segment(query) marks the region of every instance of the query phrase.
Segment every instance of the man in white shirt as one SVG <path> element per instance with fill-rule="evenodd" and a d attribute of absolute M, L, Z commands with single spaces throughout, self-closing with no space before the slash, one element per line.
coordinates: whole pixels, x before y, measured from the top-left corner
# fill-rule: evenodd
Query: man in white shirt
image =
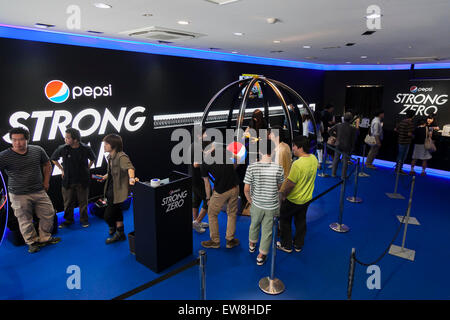
<path fill-rule="evenodd" d="M 376 144 L 372 146 L 371 147 L 367 157 L 366 163 L 366 167 L 369 168 L 374 169 L 377 167 L 373 166 L 373 161 L 377 155 L 381 147 L 381 142 L 383 139 L 383 130 L 382 123 L 381 123 L 384 118 L 384 110 L 380 110 L 375 113 L 375 118 L 372 120 L 369 132 L 370 135 L 375 137 L 376 141 Z"/>

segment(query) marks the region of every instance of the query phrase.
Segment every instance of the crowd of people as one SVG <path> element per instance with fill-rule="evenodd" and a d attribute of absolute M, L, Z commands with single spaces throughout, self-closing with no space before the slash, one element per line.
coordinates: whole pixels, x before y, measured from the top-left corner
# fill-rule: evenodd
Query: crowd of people
<path fill-rule="evenodd" d="M 73 128 L 67 128 L 65 132 L 65 143 L 57 148 L 50 158 L 42 147 L 28 144 L 30 135 L 28 130 L 22 127 L 10 129 L 9 136 L 12 146 L 0 153 L 0 170 L 4 171 L 8 178 L 8 191 L 10 203 L 18 222 L 20 231 L 30 253 L 37 253 L 42 247 L 60 242 L 62 238 L 52 236 L 56 211 L 47 193 L 50 186 L 50 179 L 54 164 L 61 170 L 62 182 L 61 191 L 64 203 L 64 220 L 58 228 L 66 228 L 74 223 L 74 214 L 75 202 L 79 203 L 80 220 L 81 226 L 85 228 L 89 227 L 88 214 L 88 202 L 90 175 L 90 168 L 95 161 L 95 156 L 90 146 L 81 142 L 80 132 Z M 107 205 L 103 216 L 109 227 L 109 236 L 106 240 L 106 244 L 125 240 L 122 209 L 122 205 L 128 198 L 130 185 L 134 185 L 138 180 L 135 176 L 135 170 L 129 158 L 123 151 L 123 142 L 121 137 L 115 133 L 104 136 L 104 151 L 108 153 L 107 174 L 97 176 L 98 181 L 105 182 L 104 195 Z M 39 233 L 35 228 L 33 222 L 36 216 L 39 220 Z"/>
<path fill-rule="evenodd" d="M 260 110 L 256 109 L 252 116 L 252 120 L 245 132 L 249 134 L 253 131 L 258 137 L 249 137 L 249 141 L 257 144 L 259 160 L 246 165 L 236 161 L 229 163 L 224 162 L 218 163 L 205 158 L 209 156 L 213 156 L 218 152 L 223 153 L 222 159 L 237 157 L 223 146 L 215 145 L 212 152 L 204 152 L 205 161 L 199 162 L 193 161 L 191 165 L 193 198 L 193 229 L 202 234 L 208 226 L 210 239 L 200 243 L 205 248 L 221 248 L 218 215 L 223 208 L 227 215 L 226 238 L 226 248 L 230 249 L 240 245 L 240 240 L 235 237 L 239 198 L 240 194 L 244 194 L 245 200 L 241 199 L 241 209 L 244 203 L 250 204 L 251 225 L 249 229 L 248 248 L 251 253 L 255 252 L 259 241 L 259 252 L 256 258 L 257 265 L 263 265 L 268 257 L 272 236 L 273 220 L 274 216 L 279 216 L 280 237 L 276 247 L 284 252 L 301 251 L 306 233 L 306 213 L 312 196 L 318 164 L 318 160 L 310 151 L 310 139 L 302 135 L 293 136 L 292 148 L 284 140 L 282 126 L 275 126 L 268 128 Z M 192 146 L 193 151 L 196 144 L 205 150 L 209 149 L 202 142 L 205 132 L 203 127 L 202 134 L 195 137 Z M 299 125 L 294 116 L 291 119 L 291 126 Z M 244 176 L 240 180 L 238 168 L 243 168 Z M 209 224 L 201 222 L 207 212 Z M 292 219 L 294 219 L 295 233 L 292 232 Z M 199 215 L 200 202 L 204 203 Z M 213 178 L 214 186 L 210 185 Z M 243 184 L 243 190 L 239 189 Z"/>
<path fill-rule="evenodd" d="M 201 234 L 209 228 L 210 239 L 200 243 L 204 248 L 220 248 L 220 240 L 218 214 L 225 209 L 227 215 L 226 248 L 237 247 L 241 242 L 235 237 L 237 213 L 247 204 L 250 208 L 249 251 L 254 252 L 259 241 L 259 253 L 256 260 L 258 265 L 263 265 L 268 256 L 274 216 L 279 216 L 280 237 L 276 247 L 284 252 L 302 251 L 306 231 L 306 213 L 313 193 L 316 173 L 323 165 L 323 144 L 332 142 L 332 176 L 336 178 L 338 164 L 342 160 L 342 180 L 346 177 L 350 154 L 354 153 L 361 119 L 350 112 L 344 114 L 341 121 L 335 121 L 334 107 L 328 104 L 324 110 L 300 116 L 292 105 L 289 109 L 291 125 L 294 135 L 290 146 L 282 136 L 289 124 L 285 121 L 284 126 L 274 126 L 269 128 L 259 108 L 254 111 L 246 134 L 257 133 L 252 142 L 258 145 L 259 161 L 248 164 L 206 161 L 194 157 L 196 148 L 200 149 L 202 157 L 214 156 L 218 152 L 223 153 L 223 159 L 237 157 L 224 146 L 207 149 L 205 128 L 193 138 L 191 149 L 192 201 L 193 229 Z M 44 246 L 57 243 L 62 239 L 52 236 L 55 210 L 47 193 L 49 189 L 52 163 L 61 170 L 61 192 L 64 203 L 64 220 L 58 228 L 65 228 L 74 224 L 74 208 L 78 202 L 81 227 L 88 228 L 88 201 L 90 178 L 90 169 L 96 158 L 90 146 L 81 142 L 80 132 L 72 127 L 65 130 L 65 143 L 57 148 L 50 158 L 41 146 L 28 144 L 30 135 L 27 129 L 20 127 L 8 131 L 12 146 L 0 153 L 0 168 L 8 177 L 8 190 L 10 202 L 29 252 L 34 253 Z M 118 134 L 107 134 L 103 140 L 108 163 L 106 175 L 93 175 L 98 182 L 105 182 L 104 193 L 106 204 L 104 218 L 109 227 L 109 235 L 106 239 L 106 244 L 125 240 L 122 207 L 129 195 L 130 187 L 138 180 L 135 176 L 135 169 L 128 156 L 123 151 L 123 140 Z M 433 116 L 418 119 L 410 112 L 394 127 L 398 135 L 397 171 L 406 174 L 402 169 L 411 144 L 414 144 L 410 174 L 415 174 L 414 168 L 418 160 L 422 161 L 422 175 L 426 174 L 427 162 L 431 157 L 430 137 L 433 131 L 439 129 Z M 365 167 L 374 169 L 373 161 L 380 149 L 383 141 L 383 109 L 375 112 L 365 142 L 371 141 Z M 36 216 L 39 220 L 39 233 L 35 229 L 33 222 Z M 291 227 L 293 218 L 295 226 L 294 236 Z M 208 214 L 208 223 L 202 221 Z"/>

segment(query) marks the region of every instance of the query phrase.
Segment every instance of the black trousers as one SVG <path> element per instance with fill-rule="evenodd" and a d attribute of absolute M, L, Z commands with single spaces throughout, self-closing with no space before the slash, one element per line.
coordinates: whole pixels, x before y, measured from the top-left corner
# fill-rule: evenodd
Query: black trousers
<path fill-rule="evenodd" d="M 293 203 L 286 199 L 281 205 L 280 214 L 280 235 L 281 245 L 286 248 L 291 249 L 294 242 L 295 247 L 302 248 L 304 244 L 304 240 L 306 233 L 306 214 L 309 204 L 298 205 Z M 292 218 L 294 218 L 295 230 L 294 241 L 292 238 Z"/>
<path fill-rule="evenodd" d="M 104 219 L 109 226 L 110 227 L 116 227 L 116 222 L 123 222 L 123 214 L 122 207 L 123 203 L 113 204 L 112 202 L 108 201 L 107 207 L 106 207 L 104 215 Z"/>

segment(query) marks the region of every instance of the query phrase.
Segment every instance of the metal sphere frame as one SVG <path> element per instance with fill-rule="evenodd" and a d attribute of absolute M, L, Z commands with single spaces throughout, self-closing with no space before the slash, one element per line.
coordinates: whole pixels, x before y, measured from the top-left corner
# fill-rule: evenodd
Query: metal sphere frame
<path fill-rule="evenodd" d="M 3 229 L 1 225 L 0 226 L 0 247 L 6 234 L 6 229 L 8 221 L 8 216 L 9 202 L 6 184 L 2 173 L 0 171 L 0 177 L 2 182 L 2 186 L 5 193 L 5 195 L 3 203 L 0 203 L 0 216 L 2 214 L 1 210 L 3 210 L 4 209 L 6 213 L 5 218 L 5 224 Z M 3 208 L 7 207 L 6 208 L 6 209 Z"/>
<path fill-rule="evenodd" d="M 293 89 L 281 82 L 263 77 L 256 76 L 254 77 L 236 81 L 229 84 L 216 93 L 207 105 L 202 116 L 201 125 L 204 126 L 206 122 L 209 112 L 210 112 L 215 101 L 229 89 L 237 85 L 243 86 L 239 92 L 239 93 L 244 89 L 244 95 L 243 95 L 236 121 L 236 134 L 238 138 L 242 138 L 243 130 L 242 128 L 248 100 L 252 89 L 256 83 L 260 83 L 263 96 L 264 116 L 267 123 L 270 124 L 269 117 L 269 107 L 266 95 L 267 91 L 266 85 L 274 92 L 281 104 L 285 116 L 287 120 L 287 125 L 289 133 L 289 144 L 292 145 L 293 137 L 293 131 L 291 119 L 285 97 L 280 90 L 281 88 L 287 91 L 299 102 L 305 107 L 311 118 L 313 124 L 314 134 L 317 138 L 317 129 L 314 115 L 310 108 L 308 103 Z M 233 106 L 230 106 L 227 125 L 229 129 L 233 111 Z M 297 103 L 295 103 L 294 111 L 298 119 L 301 119 L 300 111 Z"/>

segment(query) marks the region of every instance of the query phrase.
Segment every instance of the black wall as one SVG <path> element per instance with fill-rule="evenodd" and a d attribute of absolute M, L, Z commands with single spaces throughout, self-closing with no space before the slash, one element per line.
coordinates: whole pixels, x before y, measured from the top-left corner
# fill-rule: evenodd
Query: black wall
<path fill-rule="evenodd" d="M 120 133 L 124 140 L 124 149 L 129 155 L 137 170 L 137 176 L 145 180 L 155 177 L 164 177 L 175 167 L 170 160 L 170 136 L 172 129 L 153 129 L 153 115 L 173 113 L 201 112 L 215 93 L 229 83 L 237 80 L 242 73 L 258 74 L 283 82 L 298 92 L 309 102 L 322 103 L 323 83 L 324 71 L 279 67 L 166 56 L 74 46 L 62 45 L 0 38 L 0 45 L 0 102 L 2 113 L 0 121 L 0 130 L 1 136 L 5 135 L 11 126 L 9 122 L 10 116 L 17 111 L 25 111 L 31 116 L 19 122 L 29 127 L 32 137 L 38 120 L 31 118 L 32 112 L 41 111 L 66 110 L 74 116 L 83 110 L 91 108 L 99 111 L 102 117 L 106 107 L 117 118 L 121 108 L 127 108 L 127 112 L 138 105 L 146 109 L 145 113 L 136 115 L 131 118 L 131 123 L 138 117 L 146 117 L 144 124 L 139 130 L 132 132 L 126 131 L 123 125 Z M 44 93 L 45 85 L 52 80 L 61 80 L 71 88 L 75 86 L 112 86 L 112 96 L 70 98 L 63 103 L 57 104 L 47 99 Z M 29 143 L 41 145 L 50 156 L 57 146 L 64 143 L 62 136 L 58 131 L 55 139 L 48 139 L 53 118 L 47 118 L 44 123 L 41 139 Z M 117 132 L 113 126 L 109 123 L 104 134 L 99 134 L 99 129 L 81 140 L 91 143 L 95 153 L 99 152 L 101 141 L 105 134 Z M 50 195 L 58 210 L 62 209 L 60 191 L 60 176 L 52 176 Z M 86 117 L 80 123 L 80 128 L 86 129 L 94 123 L 93 117 Z M 91 185 L 91 196 L 103 193 L 100 185 L 94 182 Z M 106 172 L 106 161 L 102 167 L 93 170 L 93 172 Z M 0 150 L 6 149 L 10 145 L 1 139 Z"/>

